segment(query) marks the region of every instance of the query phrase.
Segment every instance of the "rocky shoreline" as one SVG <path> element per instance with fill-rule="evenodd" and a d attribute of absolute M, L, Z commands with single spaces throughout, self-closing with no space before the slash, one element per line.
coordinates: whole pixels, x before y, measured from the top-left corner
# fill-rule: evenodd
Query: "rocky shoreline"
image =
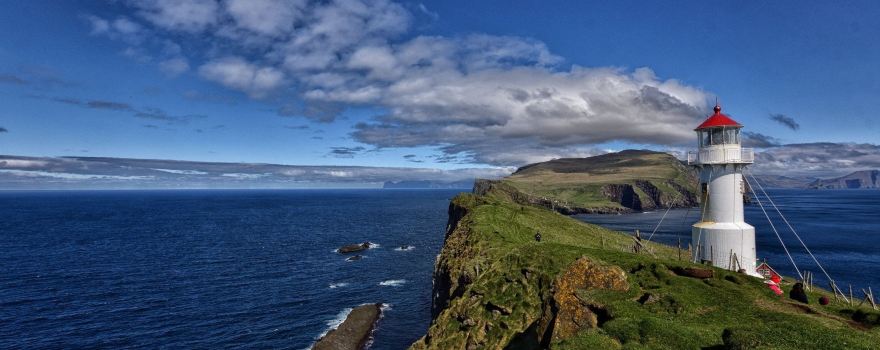
<path fill-rule="evenodd" d="M 382 310 L 382 303 L 360 305 L 351 311 L 343 322 L 335 329 L 330 331 L 318 340 L 312 348 L 314 350 L 362 350 L 372 337 L 372 333 L 378 321 L 381 317 Z"/>

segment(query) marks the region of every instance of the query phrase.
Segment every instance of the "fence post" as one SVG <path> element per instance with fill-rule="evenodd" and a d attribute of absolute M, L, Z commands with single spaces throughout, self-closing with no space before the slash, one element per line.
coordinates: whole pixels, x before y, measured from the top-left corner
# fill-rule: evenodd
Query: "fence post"
<path fill-rule="evenodd" d="M 681 239 L 679 236 L 678 241 L 677 248 L 678 260 L 681 261 Z"/>

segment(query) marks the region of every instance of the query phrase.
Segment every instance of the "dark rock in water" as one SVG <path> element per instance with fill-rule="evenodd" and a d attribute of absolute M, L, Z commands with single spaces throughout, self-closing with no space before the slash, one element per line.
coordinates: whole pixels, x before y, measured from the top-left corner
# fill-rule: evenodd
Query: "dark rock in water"
<path fill-rule="evenodd" d="M 355 308 L 349 313 L 345 320 L 337 329 L 329 331 L 325 336 L 318 340 L 312 348 L 314 350 L 358 350 L 363 349 L 364 345 L 368 342 L 375 326 L 381 315 L 381 303 L 363 305 Z"/>
<path fill-rule="evenodd" d="M 360 260 L 364 257 L 360 255 L 355 255 L 345 259 L 348 261 L 353 261 Z"/>
<path fill-rule="evenodd" d="M 338 249 L 337 250 L 338 253 L 343 254 L 357 252 L 365 250 L 370 248 L 371 244 L 368 242 L 363 242 L 365 243 L 357 244 L 352 244 L 344 246 Z"/>

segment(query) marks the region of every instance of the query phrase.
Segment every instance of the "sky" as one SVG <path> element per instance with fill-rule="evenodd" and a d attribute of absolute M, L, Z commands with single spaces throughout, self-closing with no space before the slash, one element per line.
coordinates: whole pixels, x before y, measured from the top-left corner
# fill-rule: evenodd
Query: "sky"
<path fill-rule="evenodd" d="M 666 151 L 681 156 L 696 145 L 692 129 L 706 117 L 717 99 L 727 114 L 746 126 L 747 145 L 759 148 L 755 172 L 820 177 L 880 166 L 879 125 L 872 113 L 880 88 L 880 27 L 874 22 L 880 11 L 878 2 L 760 1 L 603 2 L 583 1 L 431 1 L 399 2 L 383 0 L 308 1 L 246 0 L 122 1 L 0 1 L 0 154 L 28 157 L 106 157 L 323 166 L 353 166 L 433 169 L 445 172 L 476 168 L 495 175 L 525 164 L 562 157 L 581 157 L 632 148 Z M 0 166 L 8 171 L 45 171 L 8 158 Z"/>

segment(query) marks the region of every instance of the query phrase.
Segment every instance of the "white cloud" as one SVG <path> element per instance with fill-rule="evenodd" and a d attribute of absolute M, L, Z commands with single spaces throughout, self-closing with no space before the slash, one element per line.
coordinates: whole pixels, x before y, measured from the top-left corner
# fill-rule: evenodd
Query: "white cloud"
<path fill-rule="evenodd" d="M 367 71 L 367 78 L 374 79 L 391 81 L 399 77 L 401 73 L 401 66 L 388 46 L 365 46 L 357 49 L 351 56 L 348 61 L 347 66 L 353 69 L 363 69 Z"/>
<path fill-rule="evenodd" d="M 773 174 L 793 176 L 827 177 L 844 175 L 855 171 L 880 169 L 880 145 L 870 144 L 820 142 L 816 143 L 790 144 L 766 149 L 756 153 L 756 158 L 751 170 L 757 174 Z"/>
<path fill-rule="evenodd" d="M 142 30 L 141 25 L 127 18 L 123 17 L 119 17 L 112 22 L 112 26 L 115 30 L 124 35 L 132 35 L 136 34 Z"/>
<path fill-rule="evenodd" d="M 226 0 L 219 7 L 216 2 L 156 0 L 137 4 L 146 18 L 164 30 L 189 33 L 201 31 L 211 50 L 205 54 L 212 59 L 198 67 L 199 76 L 255 97 L 286 96 L 280 90 L 294 91 L 297 101 L 281 101 L 283 105 L 303 105 L 300 115 L 327 122 L 348 105 L 375 106 L 382 110 L 371 121 L 357 125 L 352 134 L 355 140 L 376 147 L 435 147 L 454 159 L 500 165 L 518 165 L 552 157 L 593 154 L 596 144 L 619 141 L 647 145 L 674 146 L 693 141 L 692 128 L 708 111 L 709 93 L 677 80 L 658 78 L 650 68 L 583 67 L 563 64 L 564 60 L 551 52 L 543 42 L 529 38 L 475 34 L 456 37 L 428 36 L 404 37 L 414 17 L 402 5 L 386 0 L 348 0 L 293 2 Z M 161 69 L 171 73 L 185 71 L 185 63 L 166 56 Z M 98 21 L 93 30 L 101 30 L 105 24 Z"/>
<path fill-rule="evenodd" d="M 0 167 L 5 168 L 38 168 L 46 166 L 48 164 L 46 161 L 36 160 L 14 159 L 0 159 Z"/>
<path fill-rule="evenodd" d="M 237 25 L 242 28 L 258 34 L 270 36 L 279 36 L 290 32 L 301 15 L 307 1 L 301 0 L 227 0 L 225 3 L 226 10 L 231 16 Z"/>
<path fill-rule="evenodd" d="M 161 28 L 172 30 L 177 30 L 189 32 L 198 32 L 203 30 L 219 21 L 218 4 L 213 0 L 140 0 L 130 2 L 141 9 L 140 13 L 143 17 Z"/>
<path fill-rule="evenodd" d="M 380 184 L 386 181 L 408 181 L 419 180 L 451 182 L 480 178 L 496 178 L 510 174 L 514 168 L 471 168 L 448 170 L 425 168 L 364 167 L 356 166 L 308 166 L 265 164 L 198 162 L 140 159 L 112 158 L 77 158 L 21 157 L 9 156 L 0 163 L 0 188 L 44 188 L 46 184 L 57 183 L 57 179 L 63 179 L 65 184 L 76 184 L 81 187 L 101 187 L 105 185 L 112 187 L 123 182 L 123 187 L 175 188 L 180 187 L 276 187 L 307 186 L 311 184 Z"/>
<path fill-rule="evenodd" d="M 200 75 L 206 79 L 218 82 L 228 87 L 243 91 L 254 97 L 264 97 L 266 94 L 279 87 L 284 83 L 284 75 L 280 70 L 270 67 L 259 66 L 248 62 L 239 57 L 226 57 L 209 62 L 199 68 Z"/>
<path fill-rule="evenodd" d="M 84 15 L 83 18 L 88 21 L 91 26 L 91 35 L 101 35 L 107 33 L 110 29 L 110 22 L 105 19 L 92 15 Z"/>
<path fill-rule="evenodd" d="M 40 177 L 70 180 L 150 180 L 155 178 L 152 176 L 121 176 L 111 175 L 89 174 L 81 174 L 58 172 L 20 170 L 16 170 L 0 169 L 0 173 L 10 174 L 11 175 L 25 177 Z"/>
<path fill-rule="evenodd" d="M 252 180 L 262 178 L 270 175 L 268 174 L 263 174 L 243 173 L 225 173 L 220 176 L 226 177 L 244 180 Z"/>
<path fill-rule="evenodd" d="M 153 168 L 152 170 L 175 174 L 196 175 L 205 175 L 209 173 L 201 171 L 193 170 L 185 170 L 171 169 L 167 169 Z"/>

